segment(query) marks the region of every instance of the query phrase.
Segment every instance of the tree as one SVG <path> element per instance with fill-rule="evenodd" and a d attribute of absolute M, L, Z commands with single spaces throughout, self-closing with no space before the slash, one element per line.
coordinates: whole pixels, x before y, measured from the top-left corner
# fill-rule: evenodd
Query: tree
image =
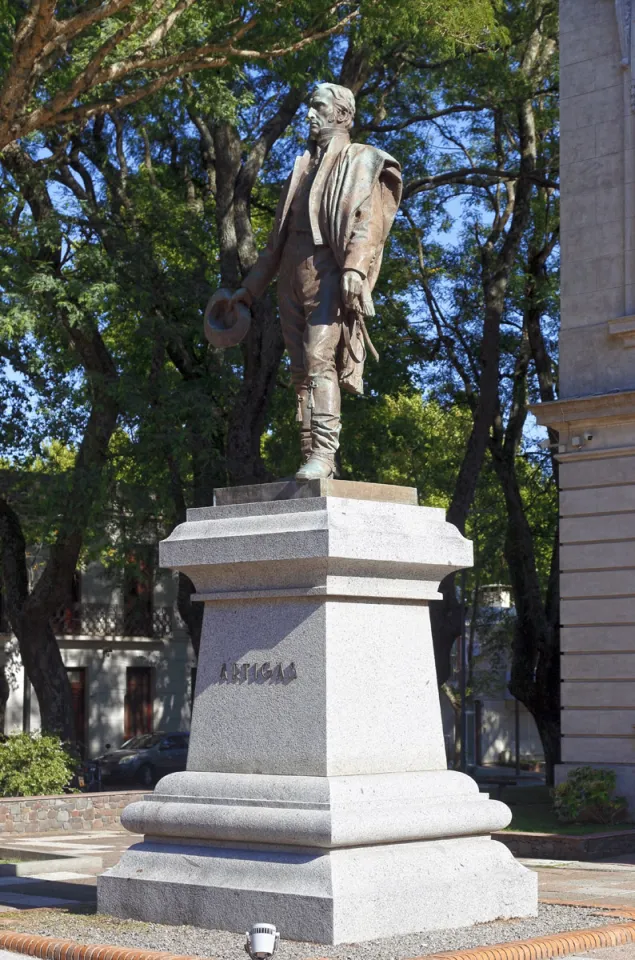
<path fill-rule="evenodd" d="M 453 368 L 452 391 L 439 397 L 442 410 L 460 394 L 448 347 L 457 319 L 440 334 L 407 322 L 417 283 L 442 305 L 447 294 L 429 275 L 441 265 L 454 284 L 458 275 L 424 239 L 445 221 L 439 207 L 461 189 L 481 198 L 512 196 L 517 213 L 500 210 L 498 228 L 482 213 L 479 230 L 496 234 L 482 260 L 489 272 L 488 356 L 499 356 L 498 338 L 514 254 L 520 251 L 529 221 L 525 199 L 549 183 L 546 172 L 507 135 L 505 157 L 488 146 L 511 119 L 518 125 L 518 104 L 534 103 L 536 77 L 528 67 L 525 75 L 502 48 L 511 29 L 513 48 L 539 63 L 544 51 L 535 19 L 519 25 L 519 12 L 496 19 L 489 0 L 406 0 L 398 5 L 368 1 L 335 43 L 327 37 L 268 62 L 238 70 L 235 64 L 171 81 L 135 105 L 113 110 L 98 89 L 76 97 L 76 106 L 101 105 L 89 123 L 66 126 L 4 149 L 5 193 L 2 213 L 5 259 L 3 314 L 9 320 L 1 354 L 27 385 L 5 378 L 15 445 L 30 450 L 26 464 L 43 438 L 55 437 L 75 451 L 76 458 L 63 477 L 71 486 L 89 452 L 89 506 L 75 513 L 68 497 L 48 512 L 49 576 L 58 578 L 51 594 L 16 590 L 15 623 L 25 610 L 45 621 L 86 545 L 86 536 L 113 497 L 117 477 L 120 496 L 141 498 L 140 516 L 162 515 L 167 526 L 184 517 L 186 506 L 209 503 L 213 486 L 262 479 L 292 460 L 275 438 L 290 435 L 290 396 L 273 389 L 287 378 L 273 296 L 258 304 L 250 335 L 242 347 L 222 355 L 208 348 L 202 337 L 202 306 L 213 287 L 239 285 L 269 227 L 276 198 L 302 135 L 296 120 L 310 67 L 351 86 L 358 94 L 357 138 L 367 138 L 404 158 L 408 200 L 402 228 L 396 231 L 377 295 L 381 308 L 375 334 L 384 362 L 369 372 L 368 398 L 348 403 L 343 475 L 380 476 L 377 457 L 394 460 L 394 454 L 357 445 L 355 429 L 380 415 L 379 393 L 398 398 L 397 382 L 417 389 Z M 482 425 L 491 406 L 491 380 L 499 387 L 497 363 L 495 376 L 474 369 L 470 395 L 483 414 L 460 419 L 469 429 L 469 464 L 457 465 L 464 530 L 489 437 Z M 8 496 L 4 538 L 22 550 L 16 531 L 24 517 L 21 502 Z M 180 607 L 196 646 L 199 605 L 189 605 L 190 584 L 181 578 Z M 479 156 L 458 166 L 440 144 L 456 149 L 459 133 Z M 409 446 L 400 448 L 401 470 L 427 490 L 424 469 L 404 468 Z M 318 4 L 303 4 L 303 29 L 324 11 Z M 32 414 L 21 427 L 19 411 L 36 406 L 43 421 L 35 431 Z M 423 267 L 414 278 L 409 261 L 422 243 Z M 102 429 L 95 442 L 85 443 L 93 412 Z M 31 633 L 35 651 L 52 638 Z M 63 400 L 60 409 L 49 405 L 51 392 Z M 263 19 L 252 35 L 266 38 Z M 434 362 L 435 374 L 428 379 L 426 364 Z M 177 29 L 189 21 L 184 7 Z"/>
<path fill-rule="evenodd" d="M 549 778 L 560 755 L 559 542 L 557 519 L 558 466 L 552 451 L 544 458 L 534 456 L 536 470 L 548 478 L 548 494 L 552 508 L 548 525 L 537 524 L 531 514 L 531 505 L 520 491 L 518 477 L 519 454 L 523 446 L 523 433 L 527 419 L 529 396 L 538 394 L 543 403 L 555 398 L 554 366 L 549 347 L 555 296 L 554 264 L 549 265 L 558 237 L 558 206 L 550 191 L 542 190 L 536 201 L 533 228 L 527 242 L 518 308 L 522 317 L 506 421 L 497 414 L 490 443 L 493 463 L 504 495 L 508 519 L 505 548 L 516 609 L 510 692 L 524 703 L 535 719 L 544 748 Z"/>
<path fill-rule="evenodd" d="M 86 417 L 73 468 L 68 474 L 64 500 L 60 503 L 49 545 L 49 557 L 33 589 L 29 589 L 25 536 L 18 514 L 6 495 L 0 498 L 0 550 L 3 583 L 8 619 L 18 640 L 21 658 L 38 700 L 43 729 L 60 734 L 65 739 L 73 742 L 75 735 L 70 686 L 50 621 L 68 592 L 81 550 L 84 531 L 95 501 L 101 497 L 104 466 L 119 410 L 117 392 L 119 377 L 116 366 L 104 342 L 97 318 L 78 315 L 78 302 L 66 297 L 60 279 L 64 259 L 63 248 L 64 240 L 52 203 L 33 161 L 27 154 L 12 151 L 4 160 L 19 185 L 23 202 L 29 204 L 36 231 L 18 235 L 13 227 L 13 262 L 18 254 L 37 270 L 38 306 L 53 330 L 52 341 L 57 348 L 71 349 L 84 374 Z M 10 345 L 9 353 L 18 364 L 25 345 Z M 39 372 L 47 389 L 45 368 Z M 17 274 L 24 278 L 24 266 Z"/>
<path fill-rule="evenodd" d="M 528 13 L 513 12 L 509 29 L 516 32 L 516 48 L 510 67 L 499 64 L 498 77 L 491 75 L 503 88 L 473 118 L 471 143 L 462 142 L 452 131 L 440 131 L 446 142 L 460 148 L 469 165 L 410 185 L 410 197 L 441 183 L 459 184 L 481 196 L 488 213 L 476 213 L 470 225 L 480 268 L 482 327 L 476 347 L 464 365 L 459 355 L 466 342 L 457 317 L 446 327 L 438 299 L 429 283 L 430 273 L 420 239 L 417 243 L 417 254 L 427 306 L 438 337 L 460 380 L 473 415 L 473 425 L 448 512 L 448 520 L 464 531 L 497 409 L 500 370 L 501 328 L 512 273 L 531 220 L 531 201 L 536 182 L 545 179 L 545 171 L 537 169 L 537 149 L 533 100 L 550 81 L 549 71 L 555 49 L 552 3 L 535 2 Z M 449 672 L 449 653 L 459 630 L 460 609 L 452 576 L 442 584 L 443 602 L 433 612 L 436 656 L 442 682 Z M 473 82 L 474 77 L 458 77 L 460 85 Z M 484 138 L 484 153 L 480 155 L 480 138 Z M 516 160 L 516 170 L 510 170 Z"/>
<path fill-rule="evenodd" d="M 153 94 L 179 78 L 198 71 L 214 71 L 247 62 L 268 62 L 294 53 L 319 40 L 338 33 L 359 16 L 360 6 L 353 4 L 340 15 L 337 5 L 322 0 L 290 5 L 271 0 L 237 10 L 233 3 L 186 0 L 111 0 L 86 4 L 79 12 L 72 3 L 49 0 L 31 0 L 27 7 L 16 0 L 6 0 L 3 11 L 5 18 L 0 35 L 0 152 L 8 145 L 32 133 L 60 125 L 83 124 L 86 120 L 121 110 Z"/>
<path fill-rule="evenodd" d="M 88 323 L 110 352 L 118 375 L 116 420 L 134 422 L 140 436 L 153 437 L 168 469 L 174 519 L 183 519 L 186 503 L 209 503 L 215 484 L 265 478 L 259 448 L 283 347 L 272 301 L 265 298 L 258 306 L 236 379 L 236 355 L 221 359 L 202 344 L 200 311 L 209 279 L 236 287 L 257 256 L 251 202 L 264 197 L 267 210 L 278 184 L 258 184 L 258 175 L 289 126 L 305 92 L 308 57 L 302 43 L 274 74 L 262 69 L 239 77 L 235 70 L 224 73 L 221 87 L 199 78 L 195 84 L 183 83 L 147 101 L 147 108 L 128 116 L 113 110 L 104 121 L 101 105 L 90 126 L 49 138 L 50 157 L 14 144 L 5 149 L 5 166 L 20 194 L 10 212 L 11 230 L 19 223 L 25 203 L 30 209 L 40 237 L 52 230 L 58 234 L 39 266 L 54 273 L 55 294 L 47 288 L 48 304 L 73 301 L 78 328 L 84 323 L 77 299 L 86 281 L 94 288 L 101 268 L 117 290 L 108 292 L 108 336 L 101 336 L 96 309 Z M 488 0 L 472 0 L 471 4 L 415 0 L 390 15 L 396 24 L 409 10 L 414 40 L 425 34 L 432 49 L 471 42 L 493 23 Z M 365 80 L 376 91 L 384 76 L 379 39 L 385 44 L 387 5 L 369 3 L 357 29 L 351 25 L 339 76 L 359 90 Z M 176 189 L 179 208 L 191 225 L 206 215 L 215 222 L 216 246 L 194 239 L 190 229 L 176 231 L 188 250 L 184 258 L 160 236 L 159 212 L 165 216 Z M 133 317 L 141 318 L 150 340 L 124 357 L 122 331 L 129 332 Z M 52 181 L 64 187 L 75 203 L 70 214 L 51 202 L 46 185 Z M 175 412 L 179 423 L 185 419 L 188 451 L 160 423 Z M 190 624 L 195 645 L 197 636 L 196 615 L 186 600 L 191 588 L 183 579 L 181 609 Z M 176 413 L 169 391 L 175 387 L 174 370 L 181 379 L 187 407 Z M 323 56 L 326 71 L 332 51 L 313 36 L 312 62 Z M 131 384 L 130 361 L 149 390 L 125 395 Z M 119 330 L 112 326 L 114 294 L 127 306 L 119 318 Z M 218 251 L 219 271 L 214 277 L 204 259 Z M 390 43 L 405 56 L 413 42 Z M 101 447 L 106 451 L 115 433 L 110 425 Z M 63 259 L 60 237 L 69 241 L 68 255 Z M 280 94 L 280 103 L 271 109 L 272 94 Z M 28 280 L 26 296 L 33 296 L 33 279 Z M 274 158 L 273 171 L 280 171 L 280 158 Z M 227 432 L 217 428 L 221 421 L 229 422 Z"/>
<path fill-rule="evenodd" d="M 555 196 L 557 159 L 554 89 L 556 11 L 553 4 L 537 1 L 531 4 L 508 5 L 507 23 L 515 54 L 507 62 L 483 67 L 489 77 L 489 105 L 474 115 L 467 129 L 440 127 L 442 139 L 469 162 L 455 171 L 449 156 L 446 171 L 426 177 L 411 194 L 443 184 L 451 186 L 452 196 L 466 191 L 460 243 L 449 250 L 437 241 L 424 243 L 425 233 L 417 224 L 418 211 L 407 207 L 427 316 L 425 326 L 436 339 L 439 358 L 448 379 L 440 390 L 468 407 L 472 416 L 472 427 L 447 517 L 464 530 L 488 450 L 503 492 L 507 514 L 505 554 L 517 612 L 511 690 L 532 711 L 542 738 L 550 774 L 558 754 L 557 552 L 553 550 L 554 525 L 532 530 L 527 493 L 519 483 L 519 464 L 532 455 L 524 436 L 529 392 L 548 400 L 554 388 L 553 367 L 548 345 L 557 312 L 553 297 L 558 208 Z M 444 599 L 435 621 L 435 649 L 442 683 L 449 674 L 449 653 L 460 630 L 461 607 L 452 577 L 442 585 Z M 546 534 L 549 540 L 547 568 L 537 557 L 538 543 Z M 555 485 L 541 481 L 537 486 L 553 500 Z M 545 466 L 539 459 L 534 468 L 542 479 Z M 458 83 L 474 82 L 474 76 L 463 76 Z M 485 81 L 476 85 L 482 99 Z"/>

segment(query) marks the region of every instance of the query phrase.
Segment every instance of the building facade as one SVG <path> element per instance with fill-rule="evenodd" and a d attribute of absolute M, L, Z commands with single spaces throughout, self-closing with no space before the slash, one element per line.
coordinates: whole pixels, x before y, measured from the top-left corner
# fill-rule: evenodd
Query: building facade
<path fill-rule="evenodd" d="M 561 208 L 562 314 L 559 401 L 534 408 L 539 422 L 558 431 L 560 471 L 562 706 L 562 763 L 556 777 L 561 781 L 572 767 L 591 764 L 616 771 L 619 792 L 627 796 L 635 810 L 635 355 L 635 189 L 634 6 L 632 0 L 561 0 Z"/>
<path fill-rule="evenodd" d="M 189 637 L 176 609 L 176 580 L 169 571 L 157 571 L 149 555 L 146 561 L 136 558 L 116 584 L 96 562 L 76 575 L 72 597 L 63 605 L 54 621 L 54 628 L 71 684 L 78 740 L 85 758 L 97 757 L 110 746 L 114 748 L 130 737 L 141 733 L 185 731 L 189 729 L 195 672 L 195 660 Z M 5 718 L 5 734 L 39 729 L 38 705 L 15 651 L 15 642 L 6 625 L 0 639 L 7 663 L 11 687 Z"/>

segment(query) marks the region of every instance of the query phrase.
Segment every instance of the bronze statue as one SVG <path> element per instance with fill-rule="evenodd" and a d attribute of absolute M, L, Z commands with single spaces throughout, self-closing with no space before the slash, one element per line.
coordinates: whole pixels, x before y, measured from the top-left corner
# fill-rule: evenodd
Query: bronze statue
<path fill-rule="evenodd" d="M 370 145 L 351 142 L 349 132 L 355 117 L 355 99 L 350 89 L 326 82 L 316 87 L 308 109 L 309 141 L 307 152 L 296 160 L 294 168 L 282 191 L 270 240 L 239 290 L 230 299 L 227 291 L 218 291 L 206 311 L 206 331 L 209 339 L 218 346 L 227 346 L 227 329 L 221 324 L 213 325 L 220 307 L 235 316 L 240 340 L 246 331 L 245 311 L 278 273 L 278 298 L 282 331 L 291 362 L 291 376 L 296 391 L 303 463 L 296 475 L 298 481 L 333 476 L 335 454 L 339 446 L 341 389 L 358 394 L 363 393 L 363 367 L 367 347 L 375 354 L 363 318 L 375 315 L 371 294 L 381 266 L 384 244 L 396 214 L 402 193 L 400 166 L 390 155 Z"/>

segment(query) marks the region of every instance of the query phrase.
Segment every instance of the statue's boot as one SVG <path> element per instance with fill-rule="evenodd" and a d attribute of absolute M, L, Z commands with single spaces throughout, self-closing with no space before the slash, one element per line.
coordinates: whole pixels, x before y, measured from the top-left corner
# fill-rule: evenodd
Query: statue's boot
<path fill-rule="evenodd" d="M 313 447 L 311 425 L 311 409 L 309 406 L 309 388 L 308 384 L 297 388 L 297 414 L 296 419 L 300 426 L 300 440 L 302 464 L 306 464 L 311 456 Z"/>
<path fill-rule="evenodd" d="M 340 411 L 341 399 L 339 384 L 335 381 L 324 377 L 315 377 L 310 380 L 308 403 L 311 413 L 311 434 L 312 448 L 310 457 L 295 475 L 297 480 L 325 479 L 333 476 L 335 455 L 339 447 L 339 438 L 341 427 Z"/>

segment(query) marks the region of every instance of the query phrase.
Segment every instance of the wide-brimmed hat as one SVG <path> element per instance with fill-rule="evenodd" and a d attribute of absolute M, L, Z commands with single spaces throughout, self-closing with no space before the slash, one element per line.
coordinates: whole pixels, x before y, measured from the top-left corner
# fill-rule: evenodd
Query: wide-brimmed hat
<path fill-rule="evenodd" d="M 204 317 L 204 330 L 206 338 L 214 347 L 223 348 L 234 346 L 242 341 L 248 332 L 252 319 L 251 311 L 243 301 L 232 301 L 232 292 L 222 287 L 214 293 L 207 304 Z"/>

